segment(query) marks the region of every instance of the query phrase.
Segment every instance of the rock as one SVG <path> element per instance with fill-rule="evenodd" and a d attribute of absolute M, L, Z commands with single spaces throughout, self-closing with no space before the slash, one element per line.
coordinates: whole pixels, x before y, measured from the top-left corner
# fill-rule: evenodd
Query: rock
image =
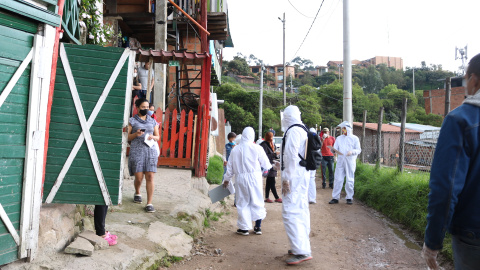
<path fill-rule="evenodd" d="M 83 226 L 85 231 L 89 230 L 90 231 L 95 231 L 94 226 L 90 218 L 86 217 L 85 216 L 82 220 L 83 222 Z"/>
<path fill-rule="evenodd" d="M 78 236 L 85 239 L 89 241 L 95 248 L 95 250 L 101 249 L 105 249 L 109 247 L 109 245 L 107 241 L 103 238 L 99 236 L 98 236 L 92 231 L 84 231 Z"/>
<path fill-rule="evenodd" d="M 192 249 L 193 238 L 188 235 L 181 229 L 177 227 L 173 227 L 165 224 L 161 222 L 155 222 L 150 224 L 147 235 L 147 239 L 158 244 L 167 250 L 168 254 L 173 256 L 184 257 L 190 254 L 190 250 Z"/>
<path fill-rule="evenodd" d="M 87 240 L 83 238 L 79 237 L 76 240 L 66 247 L 64 252 L 68 254 L 79 254 L 88 256 L 92 256 L 94 250 L 94 246 Z"/>

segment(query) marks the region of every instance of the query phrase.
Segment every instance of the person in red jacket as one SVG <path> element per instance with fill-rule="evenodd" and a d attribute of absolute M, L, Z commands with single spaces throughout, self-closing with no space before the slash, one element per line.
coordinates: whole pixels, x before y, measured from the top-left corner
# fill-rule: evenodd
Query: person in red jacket
<path fill-rule="evenodd" d="M 321 152 L 322 156 L 322 165 L 321 163 L 322 171 L 322 188 L 325 189 L 326 187 L 326 171 L 328 167 L 329 181 L 329 187 L 333 190 L 334 176 L 334 155 L 329 148 L 329 146 L 332 148 L 335 142 L 335 138 L 329 134 L 329 128 L 323 128 L 321 136 L 322 144 Z"/>

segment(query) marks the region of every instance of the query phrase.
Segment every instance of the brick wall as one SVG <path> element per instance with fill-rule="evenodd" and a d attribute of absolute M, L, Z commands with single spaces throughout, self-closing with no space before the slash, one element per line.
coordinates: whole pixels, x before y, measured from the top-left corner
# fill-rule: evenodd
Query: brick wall
<path fill-rule="evenodd" d="M 425 110 L 427 114 L 431 113 L 443 116 L 445 111 L 445 89 L 436 89 L 432 90 L 427 90 L 423 92 L 425 101 Z M 456 108 L 462 104 L 465 97 L 465 87 L 454 87 L 451 89 L 450 104 L 450 111 Z"/>

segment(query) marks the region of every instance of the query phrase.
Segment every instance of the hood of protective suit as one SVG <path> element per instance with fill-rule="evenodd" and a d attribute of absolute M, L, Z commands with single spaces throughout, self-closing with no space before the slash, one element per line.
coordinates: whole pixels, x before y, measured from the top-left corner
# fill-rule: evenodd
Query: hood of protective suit
<path fill-rule="evenodd" d="M 241 143 L 253 143 L 255 139 L 255 132 L 253 128 L 251 127 L 247 127 L 243 130 L 241 138 Z"/>
<path fill-rule="evenodd" d="M 480 92 L 478 89 L 476 93 L 475 94 L 475 95 L 467 97 L 464 101 L 464 103 L 470 104 L 475 106 L 480 107 Z"/>
<path fill-rule="evenodd" d="M 240 139 L 242 139 L 242 135 L 240 134 L 238 135 L 237 135 L 235 140 L 235 144 L 238 145 L 240 144 L 242 140 Z"/>
<path fill-rule="evenodd" d="M 353 129 L 351 125 L 348 121 L 345 121 L 341 123 L 337 126 L 341 128 L 345 127 L 347 131 L 347 136 L 352 136 L 353 134 Z"/>
<path fill-rule="evenodd" d="M 301 117 L 301 113 L 298 107 L 293 105 L 289 105 L 283 112 L 283 116 L 281 122 L 282 122 L 281 129 L 284 133 L 291 125 L 296 124 L 302 124 Z"/>
<path fill-rule="evenodd" d="M 312 127 L 312 128 L 309 129 L 310 132 L 316 133 L 316 129 Z"/>

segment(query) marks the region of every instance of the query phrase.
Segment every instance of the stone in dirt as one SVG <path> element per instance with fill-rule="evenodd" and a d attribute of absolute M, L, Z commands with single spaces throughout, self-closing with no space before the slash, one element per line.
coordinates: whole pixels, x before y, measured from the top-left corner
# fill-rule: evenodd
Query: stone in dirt
<path fill-rule="evenodd" d="M 79 237 L 77 239 L 68 246 L 66 247 L 64 252 L 68 254 L 79 254 L 83 255 L 90 256 L 93 254 L 94 250 L 94 246 L 87 240 L 83 238 Z"/>
<path fill-rule="evenodd" d="M 97 235 L 92 231 L 86 230 L 79 235 L 79 237 L 83 238 L 89 241 L 95 248 L 95 250 L 101 249 L 105 249 L 109 247 L 109 245 L 107 241 L 103 238 Z"/>

